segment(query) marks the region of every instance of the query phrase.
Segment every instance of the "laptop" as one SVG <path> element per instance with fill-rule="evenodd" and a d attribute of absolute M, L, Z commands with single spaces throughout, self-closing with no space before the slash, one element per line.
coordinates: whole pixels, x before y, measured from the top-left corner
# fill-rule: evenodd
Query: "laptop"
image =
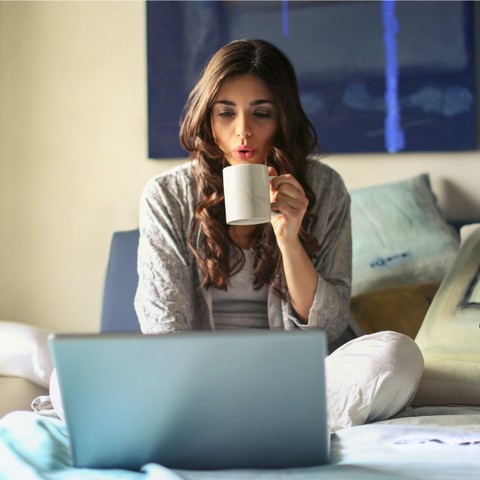
<path fill-rule="evenodd" d="M 197 331 L 173 335 L 114 334 L 76 335 L 54 334 L 49 338 L 51 353 L 57 373 L 75 466 L 81 468 L 117 468 L 137 471 L 151 461 L 172 469 L 204 470 L 251 468 L 270 469 L 314 466 L 329 463 L 329 432 L 327 424 L 324 363 L 326 352 L 325 334 L 321 331 L 236 331 L 216 332 Z"/>

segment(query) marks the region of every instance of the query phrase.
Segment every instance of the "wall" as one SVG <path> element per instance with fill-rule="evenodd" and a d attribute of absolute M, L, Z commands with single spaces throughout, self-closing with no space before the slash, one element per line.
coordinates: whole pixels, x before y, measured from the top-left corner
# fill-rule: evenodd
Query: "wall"
<path fill-rule="evenodd" d="M 146 133 L 146 88 L 145 5 L 141 2 L 0 2 L 0 80 L 1 236 L 0 251 L 1 258 L 0 319 L 29 322 L 53 329 L 72 331 L 98 331 L 101 306 L 101 299 L 110 239 L 113 231 L 136 228 L 138 198 L 147 179 L 163 169 L 179 162 L 159 162 L 147 160 Z"/>
<path fill-rule="evenodd" d="M 0 6 L 0 319 L 26 322 L 60 331 L 85 332 L 98 331 L 101 311 L 102 291 L 108 257 L 109 242 L 114 231 L 137 228 L 138 197 L 148 178 L 186 160 L 154 161 L 147 159 L 145 2 L 1 2 Z M 334 156 L 325 160 L 343 175 L 349 189 L 405 178 L 423 172 L 430 172 L 434 189 L 447 216 L 451 218 L 480 218 L 480 152 L 467 153 Z"/>

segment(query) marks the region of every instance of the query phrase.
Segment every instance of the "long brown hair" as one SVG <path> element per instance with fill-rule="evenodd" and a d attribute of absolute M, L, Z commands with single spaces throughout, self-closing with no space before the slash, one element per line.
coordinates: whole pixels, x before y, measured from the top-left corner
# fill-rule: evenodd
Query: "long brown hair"
<path fill-rule="evenodd" d="M 320 248 L 317 240 L 307 232 L 309 224 L 312 220 L 315 202 L 315 196 L 305 177 L 306 159 L 318 146 L 316 133 L 304 112 L 300 102 L 295 72 L 289 60 L 278 48 L 263 40 L 238 40 L 225 45 L 211 58 L 198 82 L 189 96 L 183 114 L 180 136 L 181 145 L 190 153 L 190 158 L 198 161 L 198 168 L 194 169 L 197 179 L 198 199 L 189 243 L 205 276 L 203 286 L 226 290 L 231 276 L 242 268 L 245 258 L 241 248 L 229 237 L 225 214 L 222 171 L 226 164 L 223 153 L 215 143 L 211 126 L 211 113 L 214 101 L 221 85 L 227 79 L 249 75 L 256 76 L 265 83 L 273 95 L 278 122 L 277 130 L 266 164 L 274 167 L 279 174 L 292 174 L 304 188 L 309 204 L 298 235 L 308 255 L 312 258 Z M 281 255 L 271 223 L 266 223 L 255 228 L 250 239 L 249 247 L 256 254 L 254 287 L 257 291 L 266 284 L 276 294 L 285 300 L 285 289 L 274 279 L 280 277 L 282 266 Z M 199 226 L 202 234 L 198 247 L 195 241 Z M 231 253 L 235 253 L 236 262 L 230 263 Z"/>

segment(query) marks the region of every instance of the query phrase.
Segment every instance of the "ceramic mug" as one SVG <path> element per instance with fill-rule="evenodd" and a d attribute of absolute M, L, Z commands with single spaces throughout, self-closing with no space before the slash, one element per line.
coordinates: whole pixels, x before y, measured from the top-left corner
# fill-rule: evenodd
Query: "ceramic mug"
<path fill-rule="evenodd" d="M 254 225 L 269 222 L 271 217 L 281 215 L 281 212 L 275 212 L 271 209 L 270 194 L 270 182 L 276 176 L 269 176 L 268 170 L 268 166 L 261 164 L 242 164 L 240 165 L 230 166 L 223 169 L 224 192 L 227 224 L 232 225 Z"/>

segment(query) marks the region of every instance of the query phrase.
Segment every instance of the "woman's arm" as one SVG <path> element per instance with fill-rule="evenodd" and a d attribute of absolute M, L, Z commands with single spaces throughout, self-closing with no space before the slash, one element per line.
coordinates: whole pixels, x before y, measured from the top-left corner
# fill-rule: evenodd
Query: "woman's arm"
<path fill-rule="evenodd" d="M 311 161 L 308 180 L 316 196 L 315 217 L 308 232 L 315 236 L 320 244 L 320 250 L 314 260 L 308 257 L 298 237 L 298 233 L 304 213 L 301 208 L 306 208 L 306 199 L 302 200 L 303 189 L 296 187 L 296 183 L 287 177 L 288 189 L 281 186 L 283 176 L 272 181 L 273 195 L 275 200 L 271 207 L 285 214 L 272 220 L 279 247 L 282 253 L 285 274 L 291 306 L 298 325 L 307 328 L 324 328 L 332 339 L 339 335 L 346 326 L 350 296 L 351 270 L 351 238 L 350 215 L 350 199 L 339 174 L 323 164 Z M 279 192 L 283 190 L 284 197 L 278 194 L 275 199 L 275 189 Z M 290 230 L 282 223 L 290 220 Z"/>
<path fill-rule="evenodd" d="M 188 177 L 180 170 L 151 179 L 145 188 L 140 201 L 140 239 L 138 253 L 138 266 L 139 282 L 134 303 L 143 334 L 164 333 L 183 331 L 192 329 L 193 315 L 195 311 L 195 268 L 189 254 L 188 239 L 188 231 L 190 212 L 189 198 L 193 195 L 189 192 Z"/>
<path fill-rule="evenodd" d="M 317 273 L 301 242 L 297 236 L 297 240 L 288 245 L 279 246 L 282 253 L 283 267 L 291 303 L 297 318 L 303 324 L 307 324 L 310 310 L 313 304 L 317 283 Z"/>
<path fill-rule="evenodd" d="M 314 296 L 317 284 L 317 273 L 301 242 L 298 234 L 308 205 L 308 200 L 300 183 L 291 175 L 282 175 L 271 181 L 272 196 L 275 200 L 272 204 L 272 208 L 277 211 L 283 213 L 283 215 L 271 218 L 278 245 L 282 254 L 283 267 L 291 303 L 297 318 L 303 324 L 308 324 L 308 316 L 314 300 Z M 270 167 L 269 172 L 271 176 L 277 174 L 274 168 Z"/>

